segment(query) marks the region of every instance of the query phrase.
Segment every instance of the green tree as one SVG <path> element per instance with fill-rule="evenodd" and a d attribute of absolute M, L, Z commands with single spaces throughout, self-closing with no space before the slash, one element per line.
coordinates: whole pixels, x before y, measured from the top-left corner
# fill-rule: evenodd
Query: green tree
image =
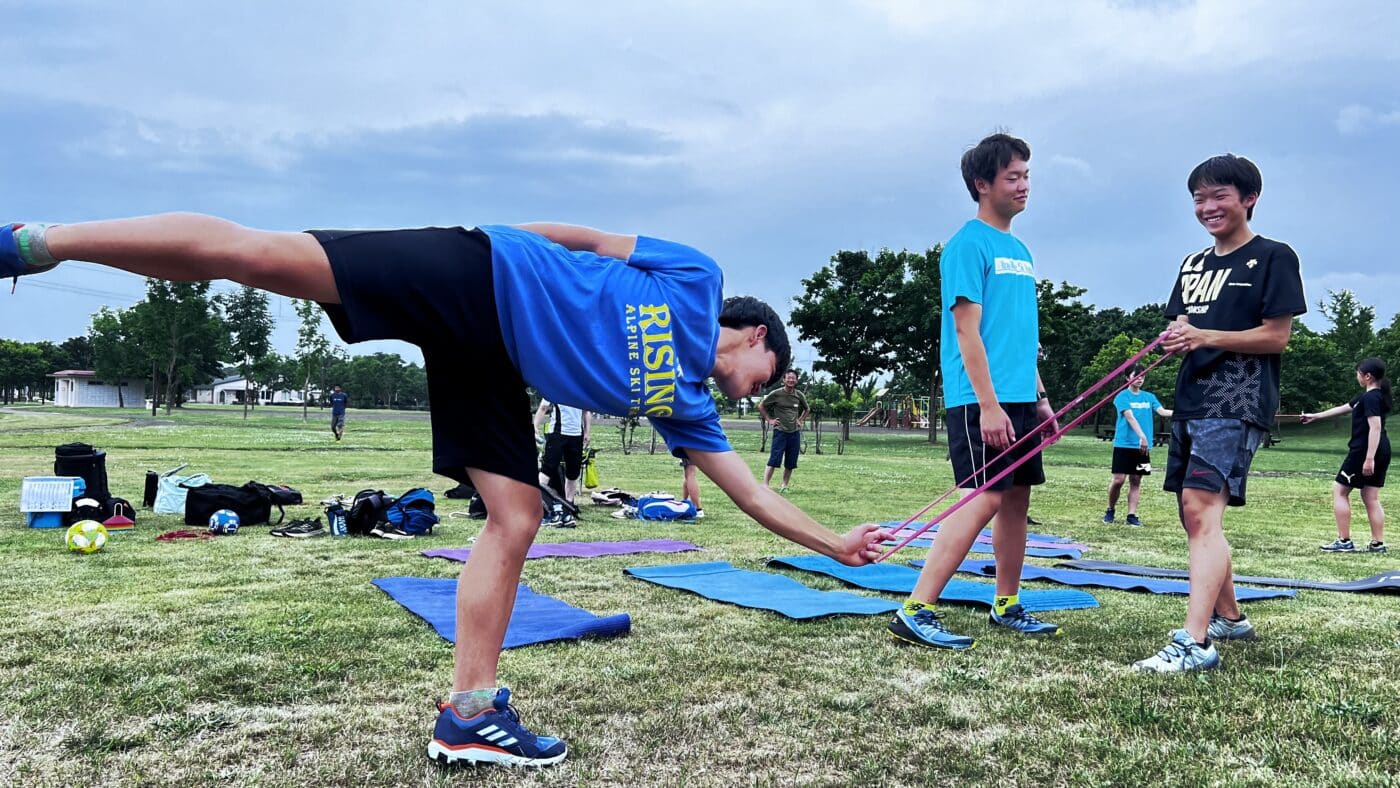
<path fill-rule="evenodd" d="M 1319 304 L 1320 310 L 1331 323 L 1331 328 L 1324 335 L 1336 348 L 1349 364 L 1354 364 L 1362 359 L 1376 338 L 1374 327 L 1375 315 L 1374 307 L 1362 305 L 1352 292 L 1346 289 L 1339 291 L 1328 291 L 1328 298 Z"/>
<path fill-rule="evenodd" d="M 93 353 L 93 368 L 99 380 L 115 385 L 118 391 L 119 407 L 124 407 L 124 388 L 129 380 L 142 378 L 150 361 L 142 351 L 130 312 L 102 307 L 92 318 L 89 330 L 90 345 Z"/>
<path fill-rule="evenodd" d="M 1091 345 L 1083 340 L 1084 332 L 1094 324 L 1093 306 L 1083 304 L 1079 299 L 1087 290 L 1062 281 L 1058 286 L 1048 280 L 1037 281 L 1040 340 L 1043 357 L 1039 365 L 1042 382 L 1053 403 L 1058 405 L 1068 401 L 1079 392 L 1077 385 L 1080 372 L 1091 360 L 1101 345 Z"/>
<path fill-rule="evenodd" d="M 49 371 L 45 366 L 44 354 L 38 346 L 32 343 L 24 343 L 12 340 L 0 340 L 0 403 L 9 404 L 16 398 L 22 389 L 30 388 L 35 380 L 44 380 Z"/>
<path fill-rule="evenodd" d="M 324 382 L 325 368 L 332 358 L 332 345 L 322 331 L 322 311 L 319 305 L 309 300 L 294 300 L 294 307 L 299 319 L 298 340 L 295 358 L 299 368 L 299 383 L 301 387 L 303 399 L 303 414 L 304 422 L 308 417 L 307 409 L 309 401 L 311 385 L 314 379 L 321 384 L 321 391 L 325 390 Z"/>
<path fill-rule="evenodd" d="M 813 344 L 822 356 L 814 367 L 830 374 L 848 401 L 858 382 L 867 376 L 888 369 L 890 360 L 889 323 L 896 295 L 903 284 L 904 265 L 897 254 L 885 248 L 873 258 L 866 251 L 840 251 L 831 257 L 830 263 L 802 282 L 805 291 L 796 298 L 790 321 L 799 331 L 800 338 Z M 843 439 L 849 439 L 849 416 L 842 419 Z"/>
<path fill-rule="evenodd" d="M 941 388 L 940 366 L 941 316 L 941 253 L 943 248 L 941 244 L 920 253 L 902 251 L 897 256 L 904 273 L 904 279 L 894 297 L 888 334 L 893 357 L 894 379 L 889 390 L 916 396 L 929 395 L 931 416 L 937 413 Z M 929 443 L 937 443 L 937 419 L 930 417 L 928 435 Z M 908 392 L 894 384 L 908 380 Z M 922 382 L 917 388 L 912 385 L 913 381 Z"/>
<path fill-rule="evenodd" d="M 55 362 L 55 369 L 94 369 L 95 361 L 93 348 L 88 336 L 77 336 L 67 339 L 58 345 L 61 355 Z"/>
<path fill-rule="evenodd" d="M 223 299 L 225 318 L 231 337 L 230 350 L 236 360 L 238 369 L 245 381 L 243 401 L 243 417 L 247 419 L 255 373 L 271 349 L 271 334 L 273 322 L 266 293 L 243 285 L 239 290 Z M 265 363 L 261 368 L 265 370 L 269 368 Z"/>
<path fill-rule="evenodd" d="M 1331 338 L 1313 331 L 1295 317 L 1289 343 L 1282 354 L 1280 377 L 1280 412 L 1292 414 L 1321 410 L 1349 400 L 1356 383 L 1352 371 L 1357 360 L 1341 353 Z"/>
<path fill-rule="evenodd" d="M 147 278 L 147 298 L 131 308 L 134 333 L 152 368 L 152 412 L 159 400 L 164 402 L 167 414 L 172 410 L 184 386 L 213 379 L 221 374 L 221 359 L 227 351 L 229 336 L 217 303 L 209 296 L 210 282 L 170 282 Z M 162 387 L 165 391 L 162 398 L 157 393 Z"/>

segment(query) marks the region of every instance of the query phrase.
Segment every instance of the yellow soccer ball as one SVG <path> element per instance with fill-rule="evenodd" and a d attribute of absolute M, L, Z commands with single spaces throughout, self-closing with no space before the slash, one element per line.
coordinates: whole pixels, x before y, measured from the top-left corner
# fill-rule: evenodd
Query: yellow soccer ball
<path fill-rule="evenodd" d="M 66 544 L 71 551 L 86 554 L 98 551 L 106 544 L 108 537 L 107 529 L 100 523 L 94 520 L 84 520 L 73 524 L 67 531 Z"/>

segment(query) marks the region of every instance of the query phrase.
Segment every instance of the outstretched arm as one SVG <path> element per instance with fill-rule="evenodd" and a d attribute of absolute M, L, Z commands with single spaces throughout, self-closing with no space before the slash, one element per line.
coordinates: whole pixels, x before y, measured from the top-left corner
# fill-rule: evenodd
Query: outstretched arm
<path fill-rule="evenodd" d="M 689 459 L 748 515 L 769 530 L 789 540 L 846 564 L 856 566 L 866 564 L 878 557 L 882 541 L 891 538 L 890 532 L 873 524 L 859 525 L 844 535 L 839 535 L 822 526 L 775 492 L 758 484 L 746 463 L 734 452 L 706 452 L 688 448 Z"/>
<path fill-rule="evenodd" d="M 555 223 L 531 223 L 518 225 L 519 228 L 538 234 L 572 251 L 586 251 L 624 261 L 629 259 L 636 247 L 637 236 L 609 233 L 581 226 Z"/>
<path fill-rule="evenodd" d="M 1351 404 L 1343 404 L 1324 411 L 1313 413 L 1303 413 L 1300 417 L 1300 423 L 1307 424 L 1319 420 L 1333 417 L 1351 412 L 1352 408 Z"/>

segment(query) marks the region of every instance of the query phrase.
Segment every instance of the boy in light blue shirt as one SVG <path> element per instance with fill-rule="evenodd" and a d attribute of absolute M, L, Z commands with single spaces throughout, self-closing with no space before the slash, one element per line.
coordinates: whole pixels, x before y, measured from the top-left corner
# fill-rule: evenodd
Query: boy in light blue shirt
<path fill-rule="evenodd" d="M 1112 468 L 1112 479 L 1109 489 L 1108 507 L 1102 521 L 1107 524 L 1114 523 L 1116 505 L 1125 481 L 1129 484 L 1127 525 L 1137 527 L 1143 525 L 1137 515 L 1142 477 L 1151 473 L 1150 450 L 1153 444 L 1153 414 L 1171 418 L 1173 411 L 1162 406 L 1154 394 L 1142 390 L 1144 379 L 1142 365 L 1134 365 L 1126 374 L 1130 385 L 1114 398 L 1114 409 L 1117 416 L 1113 445 Z"/>

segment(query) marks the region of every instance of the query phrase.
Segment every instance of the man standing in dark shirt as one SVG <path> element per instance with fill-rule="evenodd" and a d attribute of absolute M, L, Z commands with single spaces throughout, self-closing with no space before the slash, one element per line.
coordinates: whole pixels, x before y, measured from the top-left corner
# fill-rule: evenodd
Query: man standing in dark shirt
<path fill-rule="evenodd" d="M 1190 589 L 1185 627 L 1172 633 L 1171 641 L 1157 654 L 1134 664 L 1135 669 L 1151 672 L 1180 672 L 1213 669 L 1221 664 L 1214 641 L 1255 639 L 1253 626 L 1239 610 L 1234 596 L 1230 547 L 1222 532 L 1225 506 L 1244 506 L 1248 468 L 1278 408 L 1281 354 L 1290 339 L 1292 318 L 1307 311 L 1297 256 L 1286 244 L 1256 235 L 1248 225 L 1263 186 L 1259 169 L 1249 160 L 1229 154 L 1208 159 L 1193 170 L 1187 180 L 1197 218 L 1214 239 L 1214 245 L 1185 257 L 1165 312 L 1173 321 L 1163 349 L 1182 354 L 1164 489 L 1178 495 L 1180 517 L 1188 536 Z"/>
<path fill-rule="evenodd" d="M 335 385 L 328 399 L 332 406 L 331 419 L 331 426 L 336 442 L 342 439 L 345 426 L 348 395 L 342 391 L 341 386 Z"/>

